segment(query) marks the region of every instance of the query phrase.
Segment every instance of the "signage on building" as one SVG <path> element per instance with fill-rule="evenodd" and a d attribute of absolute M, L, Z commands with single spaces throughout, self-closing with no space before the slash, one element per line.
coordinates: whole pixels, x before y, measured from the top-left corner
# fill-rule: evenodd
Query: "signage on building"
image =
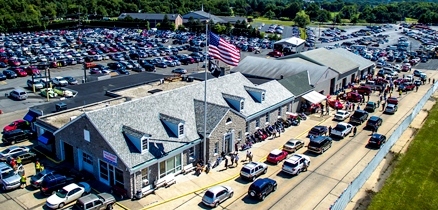
<path fill-rule="evenodd" d="M 113 165 L 117 165 L 117 156 L 106 151 L 103 151 L 103 157 L 105 161 Z"/>

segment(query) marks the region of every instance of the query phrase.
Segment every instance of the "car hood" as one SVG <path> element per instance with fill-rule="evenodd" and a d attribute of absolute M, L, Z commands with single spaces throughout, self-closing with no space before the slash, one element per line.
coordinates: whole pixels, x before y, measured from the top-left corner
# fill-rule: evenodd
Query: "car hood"
<path fill-rule="evenodd" d="M 65 198 L 61 198 L 55 194 L 51 195 L 48 199 L 47 197 L 47 202 L 53 205 L 60 204 L 60 203 L 65 201 Z"/>
<path fill-rule="evenodd" d="M 19 175 L 15 175 L 8 178 L 4 179 L 3 178 L 3 182 L 6 184 L 9 184 L 15 182 L 20 181 L 21 177 Z"/>
<path fill-rule="evenodd" d="M 14 130 L 16 129 L 12 126 L 8 125 L 3 128 L 3 132 L 5 132 Z"/>

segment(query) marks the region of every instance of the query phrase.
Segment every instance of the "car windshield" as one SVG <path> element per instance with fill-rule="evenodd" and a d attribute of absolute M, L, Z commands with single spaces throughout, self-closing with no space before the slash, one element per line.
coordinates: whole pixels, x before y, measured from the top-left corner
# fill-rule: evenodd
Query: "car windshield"
<path fill-rule="evenodd" d="M 274 154 L 270 153 L 269 156 L 272 157 L 277 157 L 281 155 L 279 154 Z"/>
<path fill-rule="evenodd" d="M 10 152 L 12 150 L 8 149 L 6 149 L 1 152 L 2 154 L 6 154 Z M 11 125 L 13 125 L 12 123 Z"/>
<path fill-rule="evenodd" d="M 339 115 L 344 115 L 345 112 L 338 111 L 336 114 Z"/>
<path fill-rule="evenodd" d="M 210 192 L 212 191 L 207 191 L 204 196 L 209 198 L 213 198 L 214 197 L 214 193 Z"/>
<path fill-rule="evenodd" d="M 250 169 L 246 168 L 242 168 L 242 172 L 249 173 L 250 173 Z"/>
<path fill-rule="evenodd" d="M 57 196 L 61 198 L 65 198 L 68 192 L 66 190 L 62 189 L 61 189 L 57 191 L 56 194 Z"/>
<path fill-rule="evenodd" d="M 364 113 L 358 112 L 357 111 L 352 115 L 355 117 L 361 117 L 363 114 Z"/>
<path fill-rule="evenodd" d="M 287 141 L 286 146 L 290 146 L 291 147 L 295 146 L 295 143 L 293 142 L 288 142 Z"/>
<path fill-rule="evenodd" d="M 320 131 L 320 129 L 316 128 L 312 128 L 310 132 L 313 133 L 319 133 Z"/>
<path fill-rule="evenodd" d="M 15 175 L 14 171 L 12 170 L 9 171 L 2 174 L 2 179 L 6 179 Z"/>
<path fill-rule="evenodd" d="M 375 137 L 373 137 L 369 140 L 374 141 L 378 141 L 376 142 L 380 141 L 380 139 Z"/>
<path fill-rule="evenodd" d="M 40 173 L 38 173 L 35 175 L 33 176 L 38 180 L 44 177 L 44 175 L 46 175 L 45 171 L 44 171 Z"/>
<path fill-rule="evenodd" d="M 295 161 L 294 163 L 286 161 L 285 163 L 284 161 L 284 165 L 290 167 L 294 168 L 298 165 Z"/>
<path fill-rule="evenodd" d="M 339 125 L 339 124 L 333 129 L 335 130 L 342 131 L 346 129 L 346 126 L 342 125 Z"/>

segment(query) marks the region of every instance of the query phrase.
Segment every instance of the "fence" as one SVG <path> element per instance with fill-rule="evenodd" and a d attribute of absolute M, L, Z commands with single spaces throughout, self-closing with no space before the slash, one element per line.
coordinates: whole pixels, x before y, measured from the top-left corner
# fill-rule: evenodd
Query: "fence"
<path fill-rule="evenodd" d="M 438 88 L 438 81 L 430 88 L 420 101 L 413 109 L 412 113 L 406 117 L 394 131 L 390 137 L 388 138 L 387 143 L 382 146 L 378 152 L 359 175 L 355 178 L 348 187 L 347 187 L 330 208 L 332 210 L 343 210 L 367 180 L 387 154 L 396 141 L 398 140 L 404 131 L 410 125 L 412 121 L 422 109 L 424 105 Z"/>

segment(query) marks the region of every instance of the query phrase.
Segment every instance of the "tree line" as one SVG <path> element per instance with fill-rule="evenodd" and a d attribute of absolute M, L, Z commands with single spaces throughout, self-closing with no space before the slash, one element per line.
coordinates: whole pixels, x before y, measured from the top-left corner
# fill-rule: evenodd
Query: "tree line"
<path fill-rule="evenodd" d="M 301 10 L 307 15 L 310 21 L 327 22 L 341 22 L 347 20 L 353 23 L 361 22 L 378 23 L 384 23 L 402 21 L 407 17 L 414 18 L 423 23 L 438 23 L 438 3 L 433 0 L 416 1 L 412 0 L 392 0 L 385 4 L 380 0 L 345 1 L 341 0 L 304 2 L 303 0 L 212 0 L 208 1 L 202 0 L 89 0 L 85 1 L 71 0 L 0 0 L 1 5 L 0 12 L 0 31 L 8 31 L 9 29 L 26 28 L 38 26 L 45 26 L 60 18 L 74 17 L 78 15 L 82 18 L 92 15 L 110 17 L 118 17 L 121 13 L 140 12 L 151 13 L 184 14 L 192 11 L 201 10 L 202 6 L 205 11 L 215 15 L 229 16 L 264 17 L 272 19 L 283 19 L 294 20 Z"/>

